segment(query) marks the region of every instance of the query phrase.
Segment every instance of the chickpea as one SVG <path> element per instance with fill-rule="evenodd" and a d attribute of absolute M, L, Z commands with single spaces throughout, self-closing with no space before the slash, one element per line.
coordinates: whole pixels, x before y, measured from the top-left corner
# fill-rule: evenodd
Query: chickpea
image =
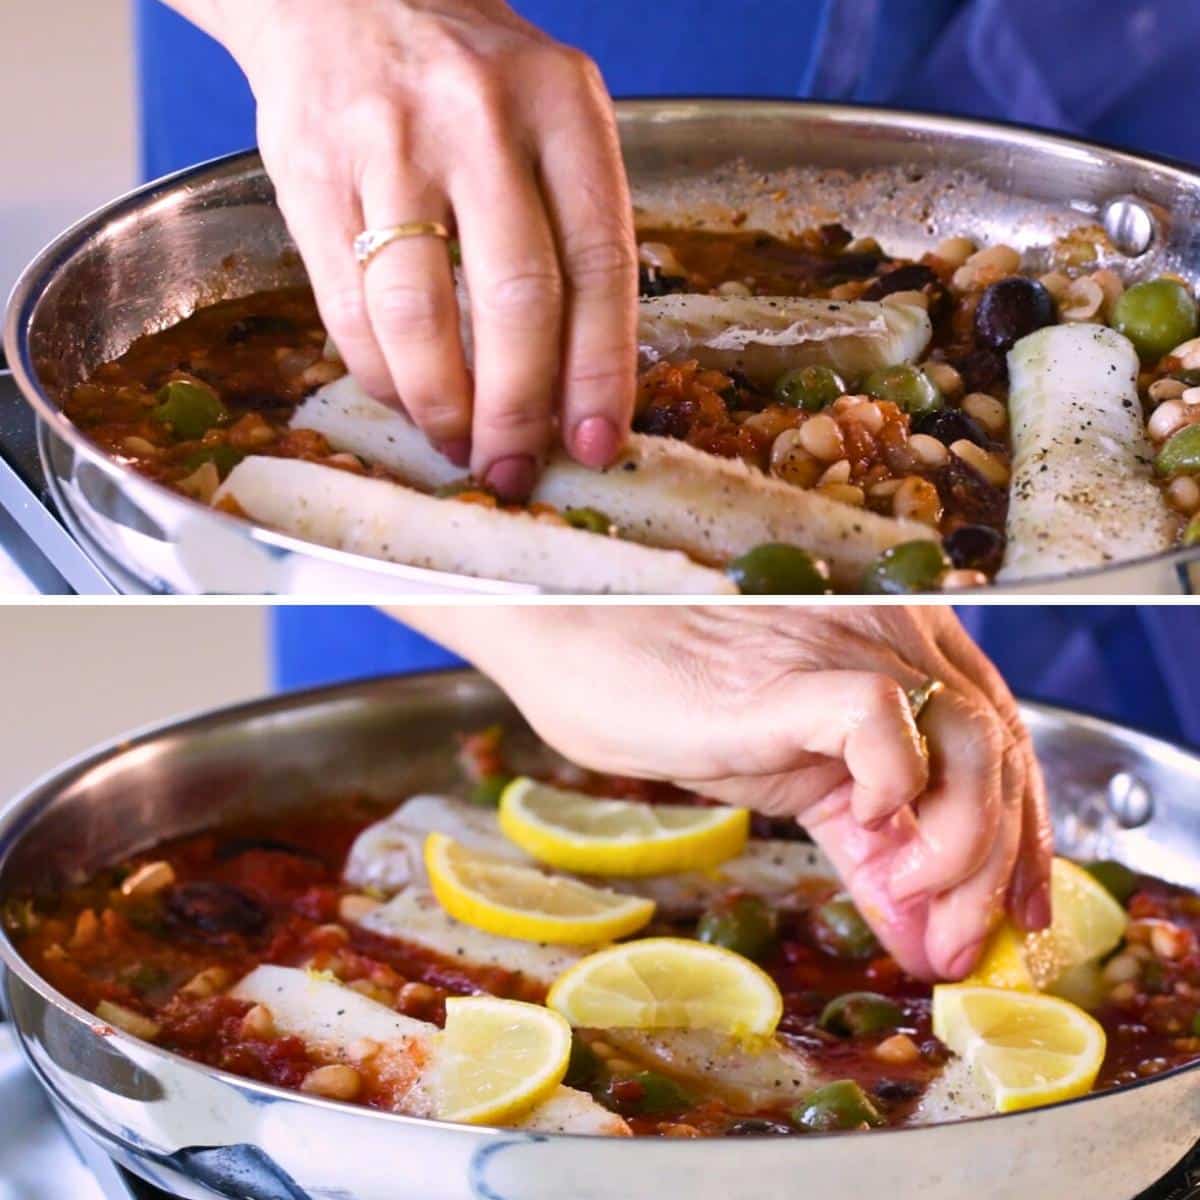
<path fill-rule="evenodd" d="M 341 1064 L 331 1064 L 313 1069 L 307 1074 L 299 1086 L 302 1091 L 330 1099 L 351 1100 L 358 1096 L 362 1086 L 362 1078 L 358 1071 L 351 1067 Z"/>

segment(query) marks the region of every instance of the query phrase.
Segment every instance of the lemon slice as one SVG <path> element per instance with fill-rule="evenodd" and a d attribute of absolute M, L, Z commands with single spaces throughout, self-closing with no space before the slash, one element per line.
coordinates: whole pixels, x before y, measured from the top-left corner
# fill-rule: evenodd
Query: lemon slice
<path fill-rule="evenodd" d="M 513 780 L 502 794 L 499 811 L 500 828 L 509 839 L 539 861 L 563 870 L 599 876 L 640 876 L 706 869 L 741 853 L 749 834 L 749 812 L 741 809 L 667 804 L 650 804 L 598 798 L 560 789 L 524 777 Z"/>
<path fill-rule="evenodd" d="M 782 997 L 772 978 L 749 960 L 723 948 L 687 939 L 649 938 L 618 944 L 588 956 L 562 974 L 549 991 L 546 1003 L 575 1026 L 599 1028 L 669 1029 L 705 1029 L 721 1031 L 747 1041 L 768 1036 L 774 1031 L 782 1014 Z"/>
<path fill-rule="evenodd" d="M 1073 986 L 1082 976 L 1078 970 L 1108 953 L 1121 941 L 1129 919 L 1124 909 L 1090 873 L 1064 858 L 1053 859 L 1051 877 L 1053 919 L 1049 929 L 1022 935 L 1007 920 L 994 931 L 975 970 L 964 982 L 984 986 L 1005 987 L 1020 990 L 1046 989 L 1070 975 Z"/>
<path fill-rule="evenodd" d="M 962 984 L 935 986 L 933 993 L 933 1033 L 972 1067 L 983 1085 L 990 1092 L 997 1112 L 1010 1112 L 1073 1098 L 1090 1091 L 1103 1062 L 1106 1046 L 1105 1031 L 1091 1016 L 1068 1001 L 1040 994 Z"/>
<path fill-rule="evenodd" d="M 507 1122 L 544 1100 L 562 1082 L 569 1060 L 572 1036 L 569 1024 L 557 1013 L 539 1005 L 485 996 L 446 998 L 446 1023 L 437 1041 L 433 1086 L 436 1115 L 442 1120 L 474 1124 Z"/>
<path fill-rule="evenodd" d="M 652 900 L 616 893 L 466 848 L 442 833 L 431 833 L 425 841 L 424 858 L 434 894 L 445 912 L 458 920 L 492 934 L 542 943 L 598 945 L 625 936 L 643 927 L 652 917 L 656 906 Z"/>

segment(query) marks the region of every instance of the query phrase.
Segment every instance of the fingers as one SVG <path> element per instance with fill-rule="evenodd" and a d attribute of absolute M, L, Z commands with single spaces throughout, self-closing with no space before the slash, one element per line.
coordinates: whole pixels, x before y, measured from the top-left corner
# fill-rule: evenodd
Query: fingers
<path fill-rule="evenodd" d="M 466 466 L 471 425 L 470 385 L 459 332 L 459 317 L 448 247 L 441 238 L 421 236 L 397 240 L 381 249 L 362 271 L 368 317 L 391 378 L 395 397 L 430 441 L 460 465 Z M 446 203 L 436 190 L 410 175 L 396 158 L 375 159 L 362 180 L 362 202 L 367 228 L 382 228 L 412 220 L 449 220 Z"/>
<path fill-rule="evenodd" d="M 924 896 L 900 902 L 893 900 L 887 883 L 896 858 L 915 835 L 915 825 L 911 812 L 899 813 L 878 830 L 862 829 L 849 810 L 849 785 L 842 785 L 811 810 L 804 825 L 832 863 L 854 901 L 884 947 L 906 971 L 922 979 L 933 979 L 937 973 L 925 950 L 929 902 Z"/>
<path fill-rule="evenodd" d="M 732 760 L 741 759 L 738 774 L 762 776 L 794 771 L 809 764 L 806 756 L 817 755 L 836 760 L 852 778 L 854 818 L 871 825 L 910 804 L 924 789 L 928 779 L 928 765 L 903 687 L 890 678 L 871 672 L 833 671 L 785 673 L 772 688 L 757 695 L 752 711 L 745 710 L 744 722 L 729 730 Z M 797 777 L 795 788 L 785 793 L 793 805 L 802 806 L 821 797 L 803 788 L 803 781 Z M 804 816 L 802 809 L 796 806 L 789 815 Z"/>
<path fill-rule="evenodd" d="M 923 715 L 921 724 L 928 737 L 933 761 L 933 784 L 921 800 L 918 819 L 919 836 L 897 867 L 891 892 L 899 901 L 918 894 L 935 895 L 961 883 L 976 872 L 987 857 L 1001 817 L 1004 738 L 999 721 L 991 713 L 949 689 L 935 697 Z"/>
<path fill-rule="evenodd" d="M 363 215 L 351 183 L 341 186 L 334 180 L 307 180 L 278 188 L 278 201 L 306 266 L 325 328 L 346 364 L 365 391 L 382 401 L 395 403 L 396 393 L 389 367 L 376 340 L 367 310 L 361 269 L 353 254 L 353 238 L 363 229 Z"/>
<path fill-rule="evenodd" d="M 1023 769 L 1019 811 L 1014 818 L 1020 825 L 1019 847 L 1008 894 L 1009 911 L 1017 925 L 1026 930 L 1044 929 L 1051 920 L 1050 876 L 1053 847 L 1053 835 L 1043 779 L 1030 735 L 1021 717 L 1016 701 L 1000 673 L 955 621 L 942 636 L 942 650 L 959 671 L 972 677 L 989 698 L 1006 726 L 1011 742 L 1008 757 L 1019 757 Z"/>
<path fill-rule="evenodd" d="M 1011 819 L 1002 821 L 982 867 L 964 882 L 930 901 L 925 939 L 926 956 L 939 978 L 960 979 L 974 967 L 999 913 L 1017 855 L 1021 831 L 1019 820 L 1019 793 L 1012 793 L 1004 803 L 1012 808 Z"/>
<path fill-rule="evenodd" d="M 598 468 L 609 465 L 625 439 L 631 423 L 636 386 L 637 253 L 628 188 L 611 108 L 595 68 L 582 56 L 570 52 L 562 58 L 562 71 L 569 76 L 559 93 L 564 99 L 545 115 L 552 124 L 543 126 L 541 152 L 543 190 L 557 240 L 565 281 L 565 332 L 560 377 L 562 438 L 567 451 L 582 464 Z"/>
<path fill-rule="evenodd" d="M 530 161 L 502 129 L 493 129 L 474 159 L 452 183 L 451 191 L 471 298 L 471 314 L 475 359 L 475 408 L 472 431 L 471 470 L 504 499 L 525 500 L 534 484 L 540 462 L 553 434 L 552 412 L 560 355 L 559 343 L 562 314 L 562 283 L 553 236 Z"/>

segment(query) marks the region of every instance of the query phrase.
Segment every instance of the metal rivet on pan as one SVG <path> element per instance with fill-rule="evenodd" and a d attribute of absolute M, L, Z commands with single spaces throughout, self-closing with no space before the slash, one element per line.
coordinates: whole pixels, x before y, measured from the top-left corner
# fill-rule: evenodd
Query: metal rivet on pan
<path fill-rule="evenodd" d="M 1109 810 L 1123 828 L 1130 829 L 1143 825 L 1152 818 L 1154 805 L 1152 794 L 1146 783 L 1131 773 L 1119 772 L 1112 777 L 1108 786 L 1107 802 Z"/>
<path fill-rule="evenodd" d="M 1102 211 L 1102 224 L 1111 241 L 1122 254 L 1129 257 L 1141 256 L 1151 247 L 1156 235 L 1156 220 L 1149 207 L 1135 195 L 1121 195 L 1108 201 Z"/>

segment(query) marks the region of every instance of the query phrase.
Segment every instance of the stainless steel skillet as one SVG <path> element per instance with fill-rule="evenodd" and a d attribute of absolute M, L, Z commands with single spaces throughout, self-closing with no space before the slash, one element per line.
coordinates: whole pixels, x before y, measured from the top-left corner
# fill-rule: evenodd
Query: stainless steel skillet
<path fill-rule="evenodd" d="M 887 1196 L 894 1200 L 1060 1200 L 1065 1193 L 1095 1200 L 1128 1200 L 1166 1172 L 1200 1137 L 1200 1065 L 1178 1069 L 1134 1086 L 1031 1112 L 918 1129 L 796 1138 L 684 1141 L 545 1137 L 420 1121 L 353 1108 L 257 1084 L 198 1065 L 107 1029 L 42 981 L 0 936 L 7 1006 L 30 1064 L 56 1104 L 128 1167 L 181 1196 L 335 1200 L 659 1200 L 666 1195 L 699 1200 L 770 1200 L 784 1196 Z M 0 895 L 72 879 L 156 841 L 240 815 L 281 813 L 351 789 L 396 801 L 413 790 L 452 787 L 454 732 L 502 720 L 520 742 L 528 736 L 507 701 L 480 675 L 455 672 L 354 684 L 221 710 L 132 735 L 70 762 L 14 800 L 0 817 Z M 1181 882 L 1200 882 L 1200 757 L 1136 732 L 1055 708 L 1025 707 L 1048 778 L 1061 849 L 1085 857 L 1103 854 Z"/>
<path fill-rule="evenodd" d="M 53 242 L 28 268 L 13 291 L 5 332 L 5 349 L 19 386 L 41 419 L 40 444 L 49 486 L 72 531 L 86 550 L 123 588 L 159 591 L 371 595 L 388 593 L 529 591 L 513 585 L 411 568 L 322 548 L 210 511 L 134 473 L 90 444 L 59 411 L 63 392 L 101 361 L 123 352 L 136 337 L 175 323 L 204 303 L 303 280 L 303 273 L 257 155 L 243 154 L 207 163 L 148 185 L 92 214 Z M 1200 280 L 1200 174 L 1177 165 L 1011 126 L 890 110 L 809 103 L 699 99 L 620 102 L 617 115 L 636 202 L 645 221 L 699 221 L 717 227 L 743 218 L 747 227 L 787 230 L 834 218 L 877 236 L 894 252 L 918 253 L 942 236 L 959 232 L 1032 250 L 1085 223 L 1103 223 L 1122 251 L 1113 264 L 1146 275 L 1169 269 Z M 993 590 L 1177 594 L 1200 587 L 1200 545 L 1089 572 Z"/>

